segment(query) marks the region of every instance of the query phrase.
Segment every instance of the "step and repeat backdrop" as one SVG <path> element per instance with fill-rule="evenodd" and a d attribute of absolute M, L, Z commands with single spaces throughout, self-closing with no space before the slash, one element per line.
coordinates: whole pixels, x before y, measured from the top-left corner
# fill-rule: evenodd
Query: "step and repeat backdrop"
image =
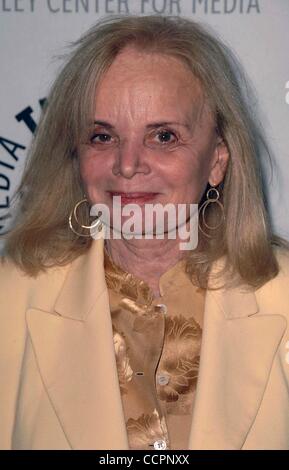
<path fill-rule="evenodd" d="M 275 231 L 289 240 L 289 34 L 289 0 L 0 0 L 0 36 L 1 40 L 0 61 L 1 66 L 0 109 L 0 234 L 5 233 L 13 223 L 15 216 L 15 210 L 12 206 L 12 197 L 20 180 L 30 142 L 35 132 L 43 104 L 49 88 L 61 66 L 60 55 L 65 53 L 68 45 L 82 34 L 102 16 L 117 14 L 138 14 L 143 15 L 155 13 L 188 17 L 210 25 L 238 57 L 245 69 L 257 94 L 262 122 L 270 145 L 275 163 L 274 173 L 267 176 L 269 203 Z M 0 250 L 4 251 L 1 243 Z"/>

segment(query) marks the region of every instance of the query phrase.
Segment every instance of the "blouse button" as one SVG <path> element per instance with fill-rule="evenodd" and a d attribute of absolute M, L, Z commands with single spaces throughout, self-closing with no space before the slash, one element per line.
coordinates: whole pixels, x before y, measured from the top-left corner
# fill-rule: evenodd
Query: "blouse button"
<path fill-rule="evenodd" d="M 163 385 L 163 386 L 168 384 L 170 379 L 169 375 L 167 374 L 161 374 L 157 376 L 157 381 L 159 385 Z"/>
<path fill-rule="evenodd" d="M 167 306 L 164 304 L 158 304 L 155 306 L 159 309 L 160 313 L 166 314 L 167 312 Z"/>
<path fill-rule="evenodd" d="M 165 441 L 160 439 L 154 442 L 154 448 L 157 450 L 165 450 L 167 446 Z"/>

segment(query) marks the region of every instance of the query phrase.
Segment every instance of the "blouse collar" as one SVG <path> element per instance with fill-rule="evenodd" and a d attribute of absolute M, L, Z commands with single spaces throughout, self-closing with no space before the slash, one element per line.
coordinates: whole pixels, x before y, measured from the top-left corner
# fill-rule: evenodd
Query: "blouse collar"
<path fill-rule="evenodd" d="M 104 252 L 104 263 L 106 283 L 109 288 L 141 304 L 151 305 L 155 297 L 153 291 L 146 282 L 140 279 L 131 273 L 125 271 L 119 266 L 115 264 L 105 247 Z M 175 289 L 176 287 L 189 283 L 191 286 L 191 281 L 189 276 L 186 272 L 186 259 L 183 258 L 161 275 L 159 282 L 160 293 L 162 297 L 173 283 Z"/>

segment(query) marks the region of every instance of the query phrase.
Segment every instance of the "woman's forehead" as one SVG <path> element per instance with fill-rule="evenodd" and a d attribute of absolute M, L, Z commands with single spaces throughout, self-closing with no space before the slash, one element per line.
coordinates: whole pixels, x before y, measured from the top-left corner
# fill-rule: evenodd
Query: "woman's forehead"
<path fill-rule="evenodd" d="M 179 119 L 184 115 L 188 116 L 192 113 L 196 118 L 204 108 L 204 95 L 202 87 L 199 81 L 192 73 L 187 66 L 175 57 L 159 55 L 155 53 L 151 54 L 129 49 L 118 56 L 104 75 L 98 85 L 96 91 L 95 111 L 97 115 L 112 116 L 116 113 L 124 116 L 131 113 L 133 119 L 143 118 L 145 113 L 148 119 L 155 118 L 156 111 L 162 119 Z"/>
<path fill-rule="evenodd" d="M 128 79 L 132 80 L 136 80 L 140 77 L 151 77 L 152 81 L 158 78 L 172 79 L 190 85 L 194 83 L 195 87 L 201 88 L 201 85 L 199 81 L 193 74 L 186 63 L 179 58 L 172 55 L 158 52 L 143 51 L 131 46 L 126 46 L 116 57 L 108 69 L 104 74 L 101 81 L 111 80 L 119 85 Z"/>

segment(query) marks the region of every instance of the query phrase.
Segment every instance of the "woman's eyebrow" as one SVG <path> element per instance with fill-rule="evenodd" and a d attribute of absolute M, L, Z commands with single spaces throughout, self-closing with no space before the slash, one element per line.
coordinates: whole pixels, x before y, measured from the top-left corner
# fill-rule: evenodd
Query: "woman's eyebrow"
<path fill-rule="evenodd" d="M 113 129 L 115 127 L 109 123 L 104 121 L 96 120 L 95 122 L 94 120 L 94 125 L 98 125 L 109 128 L 109 129 Z"/>
<path fill-rule="evenodd" d="M 154 128 L 165 126 L 173 125 L 177 125 L 185 127 L 188 129 L 192 128 L 191 127 L 191 125 L 187 122 L 168 121 L 167 121 L 163 121 L 161 122 L 157 122 L 149 124 L 145 127 L 149 129 Z"/>
<path fill-rule="evenodd" d="M 151 129 L 160 127 L 164 126 L 173 125 L 177 125 L 182 126 L 190 130 L 192 126 L 187 122 L 167 121 L 163 121 L 161 122 L 156 122 L 148 124 L 146 126 L 147 129 Z M 95 120 L 94 123 L 94 125 L 99 125 L 105 127 L 109 129 L 114 129 L 114 126 L 111 124 L 105 121 L 99 120 Z"/>

